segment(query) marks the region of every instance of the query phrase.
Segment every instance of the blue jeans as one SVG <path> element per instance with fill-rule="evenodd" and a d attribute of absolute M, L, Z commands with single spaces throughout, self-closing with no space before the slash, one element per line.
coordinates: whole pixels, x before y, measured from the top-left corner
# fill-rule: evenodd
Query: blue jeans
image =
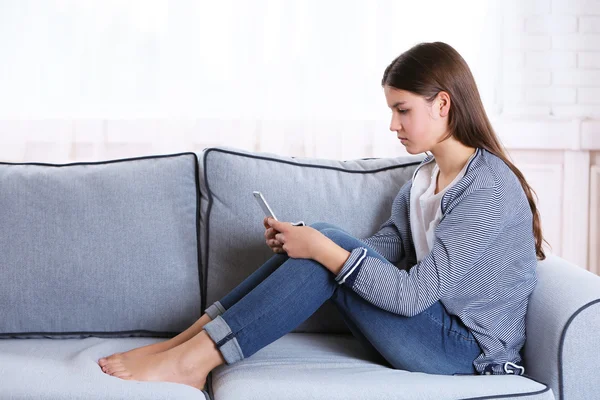
<path fill-rule="evenodd" d="M 345 285 L 338 285 L 333 274 L 318 262 L 310 259 L 295 259 L 283 254 L 276 254 L 227 295 L 207 308 L 206 312 L 213 320 L 203 328 L 216 344 L 228 364 L 232 364 L 247 357 L 291 331 L 313 314 L 324 302 L 331 299 L 354 336 L 393 368 L 435 374 L 477 374 L 472 361 L 481 354 L 481 349 L 472 334 L 456 316 L 449 315 L 440 301 L 414 317 L 407 317 L 391 313 L 377 307 L 366 301 Z M 348 251 L 361 246 L 367 248 L 369 256 L 385 259 L 361 241 L 335 226 L 323 222 L 310 225 Z"/>

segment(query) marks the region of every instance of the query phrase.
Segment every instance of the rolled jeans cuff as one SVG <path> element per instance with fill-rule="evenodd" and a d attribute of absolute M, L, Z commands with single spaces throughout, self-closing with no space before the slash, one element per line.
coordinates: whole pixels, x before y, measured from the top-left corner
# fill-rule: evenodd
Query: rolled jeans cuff
<path fill-rule="evenodd" d="M 223 314 L 226 311 L 219 301 L 217 301 L 214 303 L 205 310 L 205 313 L 213 320 L 218 316 Z"/>
<path fill-rule="evenodd" d="M 203 328 L 214 342 L 221 353 L 227 364 L 232 364 L 245 358 L 236 338 L 234 336 L 229 326 L 221 316 L 219 315 L 212 321 L 206 324 Z"/>

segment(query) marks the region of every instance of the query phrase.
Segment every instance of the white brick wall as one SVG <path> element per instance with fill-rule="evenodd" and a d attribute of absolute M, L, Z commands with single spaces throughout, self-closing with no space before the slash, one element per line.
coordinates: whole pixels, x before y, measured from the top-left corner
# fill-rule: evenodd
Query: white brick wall
<path fill-rule="evenodd" d="M 596 88 L 582 88 L 578 89 L 578 101 L 585 103 L 592 104 L 596 104 L 600 105 L 600 87 Z"/>
<path fill-rule="evenodd" d="M 565 68 L 575 68 L 577 63 L 577 52 L 557 51 L 546 50 L 548 51 L 528 51 L 525 55 L 526 63 L 526 67 L 534 69 L 536 70 L 527 71 L 532 75 L 537 72 L 546 73 L 548 68 L 558 69 Z"/>
<path fill-rule="evenodd" d="M 526 91 L 525 101 L 529 103 L 554 105 L 557 104 L 568 104 L 575 103 L 576 99 L 576 89 L 572 87 L 563 87 L 551 86 L 549 87 L 529 87 Z"/>
<path fill-rule="evenodd" d="M 598 97 L 600 85 L 600 0 L 513 0 L 504 8 L 504 42 L 502 53 L 504 57 L 501 93 L 502 114 L 509 117 L 540 117 L 583 118 L 600 119 L 600 101 Z"/>
<path fill-rule="evenodd" d="M 600 33 L 600 16 L 596 16 L 590 17 L 583 16 L 579 18 L 579 28 L 580 32 L 585 33 Z"/>
<path fill-rule="evenodd" d="M 551 2 L 552 6 L 551 9 L 553 13 L 561 15 L 575 15 L 579 16 L 584 15 L 600 15 L 600 2 L 597 0 L 571 0 L 567 1 L 563 0 L 554 0 Z M 526 0 L 527 3 L 530 0 Z"/>
<path fill-rule="evenodd" d="M 545 33 L 549 34 L 558 33 L 569 33 L 577 31 L 577 17 L 573 16 L 568 16 L 548 14 L 544 15 L 534 15 L 525 19 L 525 31 L 528 33 Z"/>
<path fill-rule="evenodd" d="M 578 52 L 578 67 L 583 68 L 600 68 L 600 52 Z"/>
<path fill-rule="evenodd" d="M 562 239 L 556 241 L 560 248 L 561 255 L 579 265 L 596 262 L 595 271 L 600 271 L 600 260 L 590 250 L 600 246 L 593 233 L 600 229 L 593 217 L 599 211 L 589 208 L 599 194 L 590 178 L 600 159 L 600 0 L 509 0 L 509 7 L 502 1 L 504 37 L 501 53 L 504 59 L 499 96 L 500 114 L 494 124 L 497 132 L 509 134 L 502 140 L 509 150 L 516 148 L 531 148 L 530 159 L 523 160 L 523 170 L 532 172 L 537 170 L 557 171 L 551 182 L 559 187 L 562 195 L 558 196 L 545 192 L 545 198 L 539 198 L 541 206 L 552 198 L 561 197 L 563 215 L 557 218 L 552 208 L 540 212 L 546 234 L 561 231 Z M 538 189 L 543 192 L 546 181 L 540 180 Z M 559 159 L 547 161 L 555 155 L 560 155 Z"/>
<path fill-rule="evenodd" d="M 312 125 L 307 120 L 301 125 L 291 121 L 278 125 L 267 121 L 205 120 L 158 120 L 130 121 L 109 120 L 41 121 L 0 121 L 0 160 L 11 161 L 29 160 L 59 162 L 126 157 L 140 154 L 200 150 L 206 146 L 225 144 L 247 149 L 340 158 L 393 155 L 402 150 L 393 140 L 387 141 L 387 120 L 376 130 L 364 130 L 368 133 L 377 132 L 369 141 L 340 150 L 335 139 L 344 137 L 338 123 L 331 127 Z M 498 50 L 501 74 L 498 89 L 499 118 L 524 119 L 542 124 L 576 121 L 600 121 L 600 0 L 498 0 L 503 11 L 502 20 L 501 46 Z M 306 141 L 291 139 L 296 133 Z M 318 147 L 327 142 L 330 149 Z M 585 135 L 600 135 L 599 130 Z M 352 123 L 345 131 L 353 129 Z M 599 124 L 592 124 L 595 130 Z"/>

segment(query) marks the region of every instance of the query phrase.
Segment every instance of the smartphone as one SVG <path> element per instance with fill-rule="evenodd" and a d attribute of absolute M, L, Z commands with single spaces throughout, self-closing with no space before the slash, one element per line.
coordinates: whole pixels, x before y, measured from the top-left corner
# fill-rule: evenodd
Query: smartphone
<path fill-rule="evenodd" d="M 266 216 L 272 217 L 274 219 L 278 221 L 278 220 L 264 197 L 261 192 L 257 191 L 253 191 L 253 193 L 254 197 L 260 206 L 263 210 Z M 290 224 L 293 226 L 306 226 L 306 225 L 304 221 L 300 221 L 296 222 Z"/>
<path fill-rule="evenodd" d="M 257 191 L 253 191 L 253 193 L 254 197 L 264 212 L 266 216 L 272 217 L 273 219 L 278 220 L 270 207 L 266 201 L 264 197 L 261 192 Z"/>

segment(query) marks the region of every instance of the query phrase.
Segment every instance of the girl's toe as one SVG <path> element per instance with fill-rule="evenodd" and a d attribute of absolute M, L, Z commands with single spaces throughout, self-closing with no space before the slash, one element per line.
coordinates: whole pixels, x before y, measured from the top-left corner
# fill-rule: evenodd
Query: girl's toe
<path fill-rule="evenodd" d="M 111 375 L 115 377 L 122 378 L 127 374 L 127 371 L 121 370 L 120 370 L 112 373 Z"/>
<path fill-rule="evenodd" d="M 111 376 L 114 376 L 121 379 L 130 380 L 131 378 L 131 374 L 127 371 L 118 371 Z"/>

